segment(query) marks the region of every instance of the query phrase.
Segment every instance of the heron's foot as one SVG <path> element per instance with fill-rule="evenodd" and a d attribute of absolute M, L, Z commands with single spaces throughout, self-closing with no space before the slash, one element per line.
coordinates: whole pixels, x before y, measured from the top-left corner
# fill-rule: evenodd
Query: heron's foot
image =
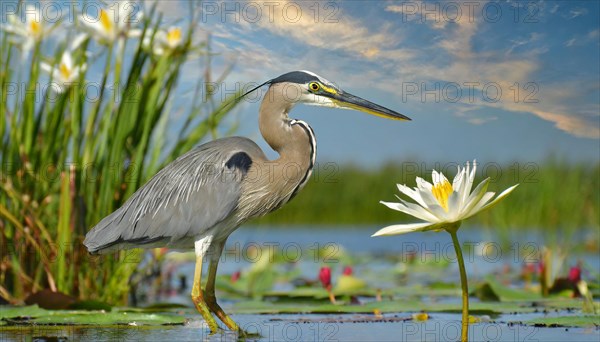
<path fill-rule="evenodd" d="M 217 302 L 215 297 L 207 295 L 206 298 L 206 303 L 210 311 L 214 313 L 231 331 L 237 331 L 240 335 L 245 336 L 247 335 L 229 315 L 227 315 Z"/>
<path fill-rule="evenodd" d="M 211 331 L 211 335 L 216 333 L 220 329 L 215 319 L 212 315 L 210 310 L 202 296 L 192 296 L 192 300 L 197 310 L 202 316 L 209 327 L 210 331 Z"/>

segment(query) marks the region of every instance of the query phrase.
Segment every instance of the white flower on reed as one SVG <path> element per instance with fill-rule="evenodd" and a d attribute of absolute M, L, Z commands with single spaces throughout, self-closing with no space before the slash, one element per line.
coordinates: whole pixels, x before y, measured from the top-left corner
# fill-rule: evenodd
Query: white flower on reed
<path fill-rule="evenodd" d="M 40 42 L 49 32 L 48 24 L 44 19 L 43 15 L 35 5 L 27 4 L 24 10 L 24 18 L 12 13 L 7 16 L 7 24 L 2 25 L 2 29 L 7 32 L 18 36 L 20 40 L 18 44 L 22 47 L 24 58 L 35 44 Z"/>
<path fill-rule="evenodd" d="M 143 45 L 148 49 L 152 48 L 152 52 L 156 55 L 163 55 L 172 51 L 179 47 L 183 44 L 183 39 L 181 29 L 180 27 L 171 27 L 167 30 L 159 29 L 154 36 L 153 43 L 151 48 L 150 46 L 151 37 L 147 36 L 144 38 Z"/>
<path fill-rule="evenodd" d="M 88 14 L 81 15 L 79 19 L 82 24 L 85 31 L 96 40 L 103 44 L 111 44 L 119 38 L 124 37 L 140 37 L 142 30 L 131 28 L 141 21 L 142 15 L 139 4 L 132 2 L 125 1 L 123 2 L 116 2 L 108 7 L 108 10 L 100 9 L 97 18 Z"/>
<path fill-rule="evenodd" d="M 43 62 L 40 65 L 41 69 L 51 74 L 52 80 L 58 84 L 58 87 L 52 87 L 59 93 L 63 93 L 75 82 L 79 79 L 81 73 L 85 71 L 86 67 L 86 64 L 79 66 L 74 65 L 71 54 L 68 50 L 64 52 L 58 65 L 53 66 Z"/>

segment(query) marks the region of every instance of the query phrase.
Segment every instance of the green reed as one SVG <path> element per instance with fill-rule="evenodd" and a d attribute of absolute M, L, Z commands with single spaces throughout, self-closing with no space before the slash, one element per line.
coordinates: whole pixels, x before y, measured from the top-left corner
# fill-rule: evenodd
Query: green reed
<path fill-rule="evenodd" d="M 122 253 L 104 257 L 90 257 L 82 243 L 86 232 L 101 219 L 116 209 L 142 184 L 166 164 L 214 132 L 234 106 L 208 106 L 221 101 L 204 87 L 212 75 L 207 41 L 198 42 L 198 25 L 194 5 L 190 1 L 190 18 L 174 38 L 176 45 L 159 55 L 153 50 L 161 30 L 161 16 L 152 8 L 145 11 L 136 28 L 139 34 L 134 37 L 124 33 L 112 42 L 101 42 L 89 33 L 77 47 L 69 47 L 82 31 L 82 24 L 61 22 L 55 25 L 67 32 L 65 40 L 51 51 L 48 42 L 49 33 L 27 52 L 14 34 L 2 31 L 0 61 L 1 106 L 0 115 L 0 297 L 17 303 L 30 293 L 46 287 L 84 298 L 96 298 L 113 303 L 122 303 L 127 296 L 127 282 L 140 261 L 141 252 Z M 74 66 L 82 68 L 77 81 L 60 92 L 44 86 L 54 81 L 53 76 L 68 75 L 67 68 L 60 63 L 65 51 L 71 54 Z M 178 85 L 184 63 L 195 59 L 200 61 L 199 77 L 191 89 L 195 91 L 191 100 L 184 98 Z M 43 74 L 40 69 L 45 62 L 64 74 Z M 172 121 L 186 122 L 177 135 L 170 134 Z M 87 91 L 92 81 L 98 85 L 96 97 L 90 101 Z M 171 121 L 174 103 L 180 118 Z M 17 92 L 13 86 L 24 88 L 26 92 Z M 166 135 L 173 138 L 167 142 Z"/>

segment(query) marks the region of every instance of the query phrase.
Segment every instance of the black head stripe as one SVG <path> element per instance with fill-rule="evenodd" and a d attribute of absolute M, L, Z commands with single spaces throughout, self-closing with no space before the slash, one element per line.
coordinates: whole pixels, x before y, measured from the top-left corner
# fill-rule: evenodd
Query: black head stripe
<path fill-rule="evenodd" d="M 260 88 L 265 85 L 269 85 L 278 83 L 287 82 L 299 84 L 306 84 L 315 81 L 322 82 L 317 76 L 301 71 L 293 71 L 282 75 L 278 77 L 265 82 L 251 89 L 235 99 L 230 103 L 235 103 L 240 101 L 243 97 L 252 92 Z"/>
<path fill-rule="evenodd" d="M 282 75 L 270 81 L 271 84 L 286 82 L 301 84 L 304 84 L 315 81 L 320 81 L 318 77 L 301 71 L 294 71 Z"/>

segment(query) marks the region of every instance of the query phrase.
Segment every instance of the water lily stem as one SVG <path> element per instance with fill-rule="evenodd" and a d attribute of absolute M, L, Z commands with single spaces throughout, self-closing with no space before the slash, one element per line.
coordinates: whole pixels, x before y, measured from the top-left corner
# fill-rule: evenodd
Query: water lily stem
<path fill-rule="evenodd" d="M 467 278 L 465 266 L 460 243 L 457 236 L 457 229 L 446 229 L 450 234 L 452 238 L 454 247 L 456 254 L 459 267 L 461 283 L 462 291 L 462 322 L 461 337 L 461 341 L 465 342 L 468 341 L 468 334 L 469 312 L 468 314 L 469 306 L 469 297 Z"/>
<path fill-rule="evenodd" d="M 331 303 L 335 305 L 336 304 L 337 304 L 335 297 L 331 288 L 331 285 L 329 285 L 326 289 L 328 293 L 329 297 Z"/>

